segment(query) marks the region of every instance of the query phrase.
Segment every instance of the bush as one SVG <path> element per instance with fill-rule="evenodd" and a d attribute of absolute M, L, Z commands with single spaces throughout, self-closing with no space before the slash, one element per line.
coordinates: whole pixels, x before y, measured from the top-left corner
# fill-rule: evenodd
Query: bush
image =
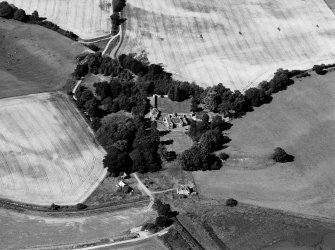
<path fill-rule="evenodd" d="M 294 156 L 287 154 L 284 149 L 283 149 L 279 147 L 277 147 L 277 149 L 276 147 L 272 156 L 272 159 L 277 162 L 283 163 L 288 162 L 292 162 L 294 160 Z"/>
<path fill-rule="evenodd" d="M 15 9 L 7 2 L 3 1 L 5 2 L 0 2 L 0 17 L 6 18 L 9 19 L 13 18 L 14 13 Z"/>
<path fill-rule="evenodd" d="M 84 45 L 93 51 L 96 52 L 100 51 L 100 48 L 94 44 L 84 44 Z"/>
<path fill-rule="evenodd" d="M 113 12 L 121 12 L 126 5 L 126 0 L 113 0 L 112 3 L 113 8 Z"/>
<path fill-rule="evenodd" d="M 229 155 L 223 152 L 219 154 L 219 158 L 224 161 L 226 161 L 229 157 Z"/>
<path fill-rule="evenodd" d="M 76 206 L 78 210 L 82 210 L 87 208 L 87 205 L 80 203 L 79 202 Z"/>
<path fill-rule="evenodd" d="M 238 201 L 232 198 L 230 198 L 226 200 L 226 206 L 233 207 L 237 206 L 238 202 Z"/>
<path fill-rule="evenodd" d="M 148 231 L 152 233 L 156 233 L 159 229 L 159 227 L 154 223 L 148 223 L 150 222 L 146 223 L 142 226 L 141 230 L 144 231 Z"/>
<path fill-rule="evenodd" d="M 26 13 L 23 9 L 20 9 L 16 10 L 14 14 L 13 19 L 21 22 L 25 22 L 27 21 L 27 17 Z"/>
<path fill-rule="evenodd" d="M 52 203 L 50 207 L 51 210 L 56 211 L 60 209 L 60 206 L 53 203 Z"/>
<path fill-rule="evenodd" d="M 161 215 L 157 217 L 155 221 L 155 224 L 160 227 L 164 228 L 170 226 L 173 222 L 173 220 L 166 216 L 162 215 Z"/>

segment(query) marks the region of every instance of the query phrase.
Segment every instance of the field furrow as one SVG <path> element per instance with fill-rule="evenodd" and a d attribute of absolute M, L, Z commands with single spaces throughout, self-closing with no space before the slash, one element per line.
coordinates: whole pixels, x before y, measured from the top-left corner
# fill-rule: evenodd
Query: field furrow
<path fill-rule="evenodd" d="M 50 21 L 55 23 L 65 30 L 69 30 L 75 33 L 81 38 L 86 39 L 98 37 L 110 33 L 111 26 L 110 21 L 110 11 L 101 9 L 99 6 L 99 1 L 93 0 L 56 0 L 58 1 L 50 0 L 8 0 L 8 2 L 14 4 L 18 7 L 24 9 L 29 15 L 35 10 L 37 10 L 41 17 L 45 17 Z"/>
<path fill-rule="evenodd" d="M 76 204 L 85 200 L 107 174 L 102 165 L 104 151 L 94 140 L 93 135 L 88 132 L 88 126 L 73 105 L 62 94 L 38 94 L 0 100 L 0 139 L 1 145 L 0 165 L 0 183 L 3 188 L 0 197 L 30 203 L 43 205 L 58 204 Z"/>
<path fill-rule="evenodd" d="M 124 43 L 121 47 L 120 53 L 134 53 L 141 54 L 144 50 L 147 54 L 150 61 L 154 63 L 163 63 L 168 71 L 172 72 L 177 79 L 192 81 L 204 86 L 212 85 L 221 82 L 228 87 L 235 89 L 244 90 L 248 87 L 255 86 L 261 81 L 270 79 L 278 68 L 299 69 L 311 68 L 315 64 L 330 63 L 335 56 L 335 45 L 332 41 L 335 37 L 335 16 L 323 1 L 315 0 L 306 1 L 296 0 L 271 1 L 263 0 L 214 0 L 209 5 L 199 0 L 163 0 L 157 1 L 129 0 L 125 11 L 128 25 L 126 30 Z M 156 34 L 165 39 L 157 42 Z M 144 26 L 142 18 L 146 19 Z M 203 39 L 199 38 L 202 33 Z M 147 22 L 152 19 L 152 23 Z"/>

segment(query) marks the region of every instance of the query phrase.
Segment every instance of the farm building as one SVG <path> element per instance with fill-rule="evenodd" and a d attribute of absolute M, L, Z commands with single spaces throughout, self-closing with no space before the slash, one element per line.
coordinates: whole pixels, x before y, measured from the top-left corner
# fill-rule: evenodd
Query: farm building
<path fill-rule="evenodd" d="M 190 195 L 192 190 L 191 189 L 189 186 L 185 185 L 181 185 L 177 190 L 177 194 L 180 195 L 184 195 L 188 196 Z"/>
<path fill-rule="evenodd" d="M 185 126 L 189 124 L 188 119 L 185 114 L 177 115 L 175 112 L 174 114 L 170 114 L 166 115 L 163 119 L 163 122 L 168 129 L 176 128 L 177 127 L 181 127 Z"/>

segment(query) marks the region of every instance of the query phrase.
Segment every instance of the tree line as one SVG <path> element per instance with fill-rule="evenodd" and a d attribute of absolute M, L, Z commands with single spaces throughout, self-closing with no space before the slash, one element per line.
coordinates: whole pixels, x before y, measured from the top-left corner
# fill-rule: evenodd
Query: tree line
<path fill-rule="evenodd" d="M 78 39 L 78 36 L 72 32 L 62 29 L 57 25 L 51 22 L 46 20 L 46 18 L 40 18 L 38 12 L 35 10 L 31 15 L 27 15 L 25 11 L 22 9 L 17 8 L 16 6 L 5 1 L 1 1 L 3 2 L 0 2 L 0 17 L 8 19 L 13 19 L 22 22 L 27 23 L 36 24 L 55 31 L 75 41 L 79 40 Z"/>
<path fill-rule="evenodd" d="M 194 141 L 194 145 L 189 149 L 185 151 L 180 155 L 178 159 L 181 164 L 182 168 L 187 171 L 208 170 L 219 170 L 222 166 L 222 161 L 227 159 L 226 153 L 219 157 L 212 153 L 221 149 L 222 149 L 223 145 L 229 142 L 231 140 L 226 136 L 224 136 L 222 132 L 230 128 L 232 125 L 224 121 L 220 115 L 214 116 L 211 122 L 209 120 L 209 116 L 206 114 L 204 114 L 201 121 L 191 121 L 190 128 L 188 134 L 192 139 Z"/>
<path fill-rule="evenodd" d="M 120 26 L 123 23 L 128 19 L 124 18 L 121 18 L 120 12 L 125 8 L 126 4 L 126 0 L 113 0 L 112 3 L 113 9 L 113 13 L 110 17 L 112 25 L 112 34 L 115 35 L 119 32 Z"/>

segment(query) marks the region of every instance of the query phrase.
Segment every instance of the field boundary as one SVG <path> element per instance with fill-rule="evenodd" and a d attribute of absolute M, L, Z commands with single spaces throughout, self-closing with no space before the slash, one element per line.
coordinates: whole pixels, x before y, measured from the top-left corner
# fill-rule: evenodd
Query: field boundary
<path fill-rule="evenodd" d="M 32 215 L 37 215 L 51 217 L 56 217 L 83 216 L 101 214 L 101 213 L 110 212 L 132 208 L 139 207 L 145 207 L 149 203 L 150 199 L 149 197 L 142 197 L 144 196 L 138 198 L 133 201 L 127 202 L 121 203 L 123 202 L 109 202 L 98 205 L 89 206 L 85 209 L 79 210 L 74 206 L 69 206 L 69 209 L 77 209 L 70 211 L 56 211 L 50 210 L 49 206 L 40 206 L 26 203 L 22 203 L 4 199 L 0 199 L 0 207 L 6 209 L 17 212 Z"/>

